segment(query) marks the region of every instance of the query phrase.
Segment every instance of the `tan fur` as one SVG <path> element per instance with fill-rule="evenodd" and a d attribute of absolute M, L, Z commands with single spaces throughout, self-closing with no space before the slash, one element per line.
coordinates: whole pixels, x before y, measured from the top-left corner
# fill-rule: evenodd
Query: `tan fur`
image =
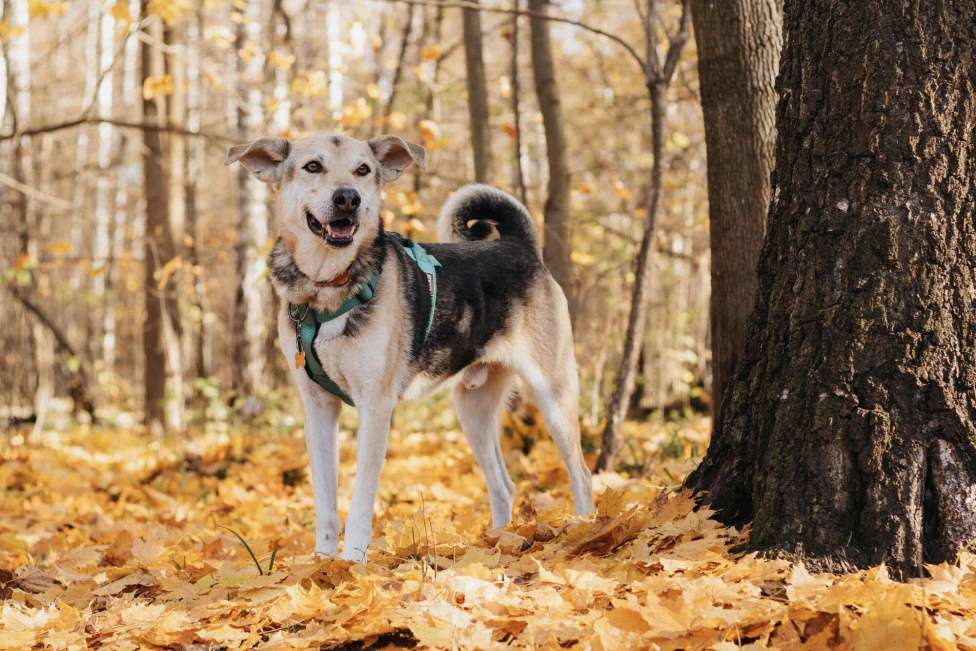
<path fill-rule="evenodd" d="M 372 514 L 393 408 L 402 397 L 420 397 L 444 384 L 453 385 L 459 419 L 488 484 L 494 527 L 510 522 L 514 487 L 505 468 L 498 441 L 500 414 L 516 373 L 531 388 L 568 468 L 576 511 L 582 515 L 594 509 L 589 475 L 580 450 L 577 417 L 578 382 L 568 308 L 562 291 L 549 274 L 542 274 L 530 289 L 522 308 L 514 310 L 509 324 L 486 345 L 480 358 L 451 378 L 431 377 L 410 368 L 411 322 L 400 266 L 392 262 L 385 265 L 370 305 L 370 315 L 354 337 L 342 336 L 349 313 L 321 326 L 313 346 L 326 373 L 347 390 L 359 408 L 360 423 L 357 435 L 357 466 L 352 504 L 348 516 L 343 557 L 363 561 L 372 531 Z M 335 309 L 345 296 L 342 289 L 317 287 L 312 281 L 328 281 L 345 272 L 378 234 L 381 185 L 397 178 L 410 163 L 425 161 L 424 149 L 390 136 L 363 142 L 344 136 L 325 134 L 290 142 L 271 137 L 229 149 L 227 163 L 238 161 L 277 190 L 277 226 L 285 247 L 307 279 L 300 283 L 274 285 L 283 303 L 278 315 L 279 344 L 290 366 L 296 354 L 295 327 L 289 317 L 287 304 L 307 303 L 318 309 Z M 339 523 L 336 507 L 338 474 L 337 427 L 340 402 L 309 379 L 302 367 L 291 371 L 302 398 L 316 507 L 316 552 L 334 556 L 338 548 Z M 333 192 L 339 188 L 355 188 L 362 198 L 357 229 L 351 245 L 338 249 L 308 231 L 306 210 L 322 222 L 328 220 Z M 312 174 L 302 170 L 311 159 L 320 162 L 328 173 Z M 459 332 L 469 330 L 472 316 L 467 309 L 458 323 Z M 446 208 L 438 222 L 442 238 L 453 239 L 445 223 Z M 377 172 L 366 177 L 355 175 L 356 168 L 365 163 Z"/>

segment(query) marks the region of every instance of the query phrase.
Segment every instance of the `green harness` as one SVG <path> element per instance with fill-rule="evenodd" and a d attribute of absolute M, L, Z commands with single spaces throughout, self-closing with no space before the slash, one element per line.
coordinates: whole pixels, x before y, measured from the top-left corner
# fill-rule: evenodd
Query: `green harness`
<path fill-rule="evenodd" d="M 314 349 L 314 342 L 322 324 L 329 322 L 358 307 L 367 303 L 374 297 L 380 276 L 379 271 L 370 276 L 357 292 L 349 298 L 336 311 L 316 310 L 306 304 L 288 306 L 289 316 L 296 325 L 296 336 L 298 348 L 298 360 L 304 359 L 304 368 L 309 377 L 324 390 L 334 395 L 350 406 L 355 406 L 352 399 L 325 371 Z M 421 246 L 411 240 L 402 240 L 404 251 L 427 277 L 430 296 L 430 309 L 424 336 L 424 342 L 432 329 L 436 305 L 437 289 L 437 268 L 442 264 Z"/>

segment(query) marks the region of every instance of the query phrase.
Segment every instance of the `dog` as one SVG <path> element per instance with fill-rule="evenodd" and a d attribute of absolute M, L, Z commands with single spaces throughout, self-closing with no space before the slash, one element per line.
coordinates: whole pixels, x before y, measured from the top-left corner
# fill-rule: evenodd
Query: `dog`
<path fill-rule="evenodd" d="M 398 178 L 411 165 L 425 166 L 426 149 L 389 134 L 364 141 L 334 133 L 292 140 L 272 136 L 228 148 L 225 164 L 239 163 L 276 192 L 278 238 L 268 259 L 272 284 L 282 304 L 277 316 L 278 340 L 302 399 L 316 513 L 315 552 L 321 556 L 337 556 L 340 525 L 337 510 L 338 472 L 338 418 L 343 400 L 355 404 L 359 412 L 354 490 L 345 532 L 342 558 L 365 563 L 380 472 L 386 454 L 391 417 L 398 400 L 419 398 L 442 386 L 452 386 L 458 419 L 487 483 L 493 528 L 510 523 L 515 491 L 500 450 L 500 418 L 517 375 L 530 388 L 567 468 L 576 514 L 584 515 L 594 510 L 590 474 L 582 454 L 578 421 L 578 380 L 569 312 L 564 293 L 542 262 L 539 240 L 527 209 L 512 196 L 488 185 L 468 184 L 449 197 L 437 218 L 438 243 L 419 246 L 384 229 L 380 215 L 382 187 Z M 305 310 L 333 316 L 310 330 L 303 348 Z M 331 388 L 325 390 L 308 366 L 314 357 Z"/>

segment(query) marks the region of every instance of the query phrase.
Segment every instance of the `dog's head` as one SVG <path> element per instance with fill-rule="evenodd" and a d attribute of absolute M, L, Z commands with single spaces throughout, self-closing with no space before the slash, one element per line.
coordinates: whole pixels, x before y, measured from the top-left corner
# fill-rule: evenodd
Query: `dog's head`
<path fill-rule="evenodd" d="M 314 277 L 322 273 L 342 272 L 356 256 L 359 248 L 365 243 L 372 242 L 380 226 L 380 196 L 382 186 L 396 179 L 412 164 L 425 165 L 426 149 L 395 136 L 382 136 L 366 141 L 335 134 L 323 134 L 291 141 L 275 137 L 261 138 L 250 143 L 229 147 L 224 164 L 239 162 L 257 178 L 271 185 L 279 194 L 278 224 L 281 238 L 301 269 Z"/>

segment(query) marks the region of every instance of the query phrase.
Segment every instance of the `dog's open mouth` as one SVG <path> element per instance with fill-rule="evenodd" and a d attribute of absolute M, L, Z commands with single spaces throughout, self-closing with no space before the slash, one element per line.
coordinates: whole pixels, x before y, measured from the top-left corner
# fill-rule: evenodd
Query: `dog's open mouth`
<path fill-rule="evenodd" d="M 328 222 L 324 224 L 314 217 L 311 213 L 307 212 L 306 215 L 307 224 L 311 232 L 319 237 L 323 238 L 327 244 L 334 246 L 341 247 L 347 246 L 353 242 L 353 238 L 358 228 L 358 224 L 348 217 L 344 217 Z"/>

